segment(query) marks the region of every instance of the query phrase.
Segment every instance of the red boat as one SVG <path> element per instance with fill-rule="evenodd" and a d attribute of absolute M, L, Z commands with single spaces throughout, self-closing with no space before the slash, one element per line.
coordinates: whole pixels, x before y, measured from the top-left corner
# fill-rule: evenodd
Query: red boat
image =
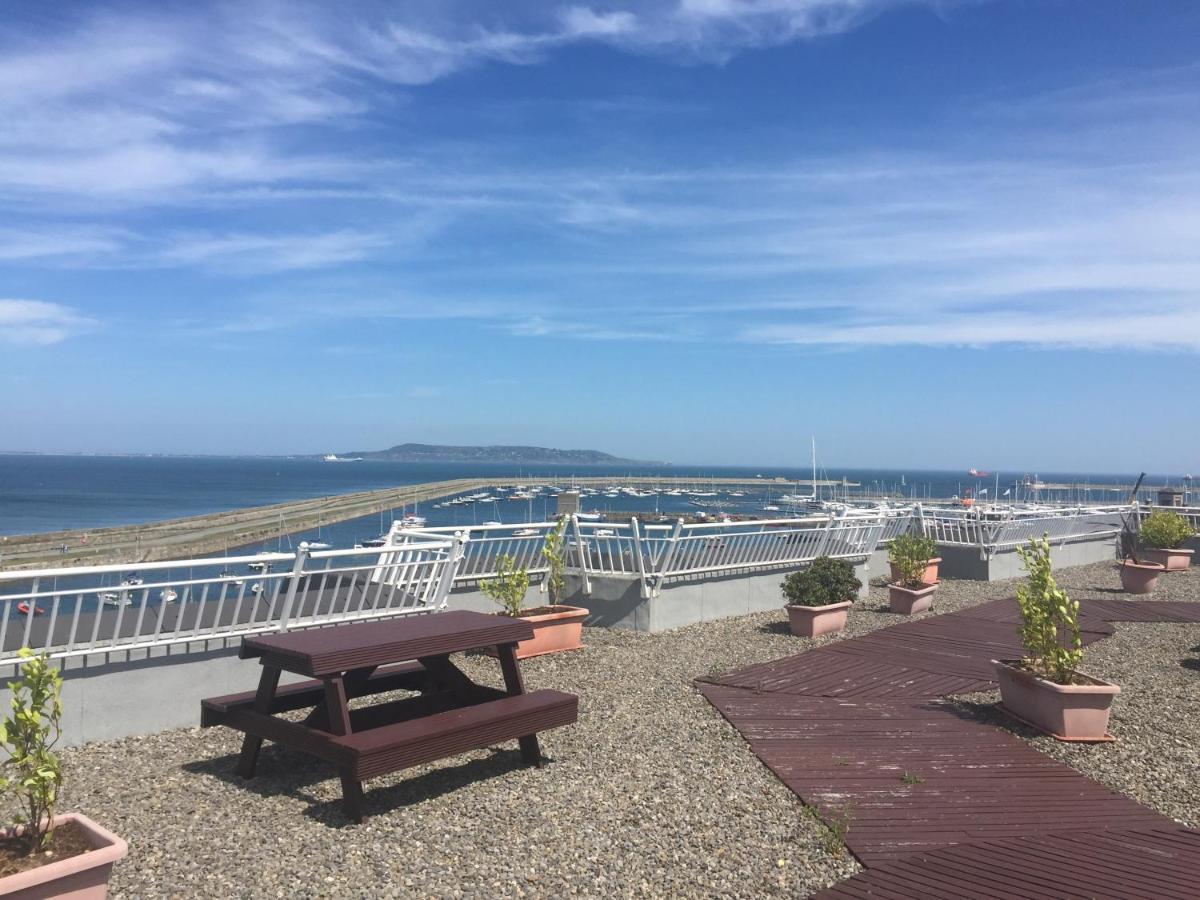
<path fill-rule="evenodd" d="M 21 613 L 27 615 L 30 613 L 31 609 L 28 601 L 22 601 L 17 604 L 17 610 Z M 32 609 L 34 615 L 40 615 L 44 614 L 44 610 L 39 606 L 34 606 Z"/>
<path fill-rule="evenodd" d="M 968 472 L 969 475 L 973 477 L 978 477 L 978 478 L 990 476 L 990 472 L 978 470 L 974 468 L 970 468 Z"/>

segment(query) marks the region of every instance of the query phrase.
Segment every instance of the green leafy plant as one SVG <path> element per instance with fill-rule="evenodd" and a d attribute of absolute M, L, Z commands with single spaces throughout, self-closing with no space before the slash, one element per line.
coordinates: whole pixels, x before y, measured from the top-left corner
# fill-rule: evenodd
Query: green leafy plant
<path fill-rule="evenodd" d="M 480 583 L 480 590 L 503 607 L 503 614 L 513 617 L 518 617 L 522 610 L 525 596 L 529 586 L 529 577 L 526 569 L 517 566 L 516 561 L 512 556 L 505 554 L 498 558 L 496 565 L 496 577 Z"/>
<path fill-rule="evenodd" d="M 900 586 L 908 588 L 920 588 L 923 584 L 922 578 L 930 560 L 936 555 L 936 544 L 933 539 L 923 535 L 904 533 L 893 539 L 889 548 L 889 562 L 896 567 Z"/>
<path fill-rule="evenodd" d="M 1172 511 L 1166 510 L 1156 510 L 1142 521 L 1139 528 L 1141 542 L 1146 547 L 1158 549 L 1175 549 L 1181 547 L 1183 543 L 1194 535 L 1195 531 L 1184 517 Z"/>
<path fill-rule="evenodd" d="M 17 823 L 25 826 L 26 853 L 48 847 L 53 837 L 53 815 L 63 777 L 60 763 L 53 749 L 59 738 L 62 711 L 61 694 L 62 677 L 58 670 L 50 666 L 46 655 L 38 655 L 28 648 L 22 648 L 18 655 L 24 660 L 17 678 L 9 683 L 11 715 L 0 723 L 0 744 L 8 754 L 0 780 L 0 790 L 15 797 L 22 810 L 16 817 Z"/>
<path fill-rule="evenodd" d="M 805 806 L 806 813 L 822 828 L 821 837 L 822 848 L 831 856 L 839 857 L 845 852 L 845 839 L 850 830 L 853 809 L 852 804 L 847 803 L 839 807 L 831 807 L 827 810 L 824 820 L 816 808 Z"/>
<path fill-rule="evenodd" d="M 855 576 L 852 564 L 845 560 L 838 560 L 825 556 L 820 556 L 804 569 L 789 574 L 782 583 L 782 589 L 787 605 L 818 607 L 854 600 L 863 583 Z"/>
<path fill-rule="evenodd" d="M 1034 673 L 1060 684 L 1072 684 L 1073 674 L 1083 656 L 1078 620 L 1079 601 L 1072 601 L 1053 579 L 1048 537 L 1044 535 L 1042 539 L 1030 539 L 1028 548 L 1018 547 L 1017 551 L 1022 564 L 1028 574 L 1028 580 L 1016 589 L 1021 618 L 1020 635 L 1027 654 L 1023 662 Z"/>
<path fill-rule="evenodd" d="M 924 778 L 922 776 L 905 771 L 900 777 L 901 782 L 907 785 L 916 785 L 924 782 Z"/>
<path fill-rule="evenodd" d="M 564 534 L 566 523 L 565 517 L 560 517 L 555 527 L 546 534 L 541 554 L 547 565 L 545 583 L 549 596 L 551 606 L 557 606 L 565 588 L 565 578 L 566 560 Z"/>

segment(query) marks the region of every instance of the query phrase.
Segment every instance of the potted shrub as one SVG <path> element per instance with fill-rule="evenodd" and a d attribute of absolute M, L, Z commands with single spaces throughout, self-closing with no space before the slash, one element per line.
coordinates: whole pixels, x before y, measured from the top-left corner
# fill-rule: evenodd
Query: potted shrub
<path fill-rule="evenodd" d="M 1196 533 L 1186 519 L 1174 511 L 1166 510 L 1156 510 L 1142 521 L 1139 528 L 1139 535 L 1143 548 L 1141 562 L 1156 563 L 1165 567 L 1165 571 L 1175 571 L 1184 570 L 1189 567 L 1194 551 L 1181 546 Z"/>
<path fill-rule="evenodd" d="M 1057 585 L 1052 574 L 1049 541 L 1044 536 L 1042 540 L 1030 539 L 1030 548 L 1017 548 L 1029 580 L 1017 589 L 1021 618 L 1020 636 L 1027 655 L 1021 660 L 992 660 L 998 677 L 1002 706 L 1017 718 L 1064 741 L 1105 741 L 1111 704 L 1120 687 L 1077 671 L 1082 652 L 1078 620 L 1079 602 L 1071 600 Z"/>
<path fill-rule="evenodd" d="M 892 611 L 904 614 L 915 614 L 928 610 L 932 604 L 937 582 L 929 583 L 925 580 L 936 551 L 936 544 L 930 537 L 908 533 L 896 536 L 889 549 L 889 562 L 892 568 L 893 580 L 889 585 L 889 603 Z"/>
<path fill-rule="evenodd" d="M 500 614 L 527 619 L 535 630 L 533 638 L 519 642 L 516 656 L 521 659 L 544 654 L 582 648 L 582 625 L 589 612 L 586 608 L 565 605 L 558 602 L 565 588 L 565 547 L 563 536 L 565 521 L 561 522 L 547 534 L 541 553 L 548 567 L 543 584 L 549 595 L 550 605 L 529 609 L 524 609 L 524 601 L 529 585 L 528 572 L 523 568 L 517 568 L 514 558 L 505 555 L 498 560 L 496 578 L 481 582 L 480 589 L 503 607 Z"/>
<path fill-rule="evenodd" d="M 855 574 L 852 564 L 845 560 L 836 560 L 826 556 L 820 556 L 804 569 L 789 574 L 781 584 L 792 633 L 799 636 L 812 637 L 841 631 L 846 623 L 848 612 L 862 584 Z"/>
<path fill-rule="evenodd" d="M 931 557 L 920 577 L 920 581 L 924 584 L 929 585 L 937 584 L 939 580 L 938 576 L 941 557 Z M 902 575 L 896 563 L 892 560 L 889 546 L 890 582 L 899 583 L 902 579 Z M 936 552 L 936 544 L 932 544 L 929 552 Z M 912 536 L 906 533 L 903 537 Z"/>
<path fill-rule="evenodd" d="M 0 724 L 0 742 L 8 756 L 0 780 L 0 789 L 17 800 L 21 808 L 14 825 L 0 832 L 0 895 L 13 898 L 47 898 L 64 897 L 103 900 L 113 863 L 128 854 L 126 842 L 79 813 L 54 814 L 63 772 L 53 749 L 59 738 L 61 713 L 61 675 L 45 658 L 24 647 L 19 653 L 24 660 L 18 678 L 8 684 L 11 695 L 11 715 Z"/>

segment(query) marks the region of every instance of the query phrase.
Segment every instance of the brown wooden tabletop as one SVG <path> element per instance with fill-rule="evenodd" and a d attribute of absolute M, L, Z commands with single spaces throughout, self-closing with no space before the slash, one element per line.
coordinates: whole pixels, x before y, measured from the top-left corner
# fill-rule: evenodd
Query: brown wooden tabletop
<path fill-rule="evenodd" d="M 240 653 L 241 658 L 261 657 L 263 665 L 315 677 L 393 663 L 518 642 L 532 637 L 532 626 L 524 619 L 467 611 L 451 611 L 442 613 L 305 630 L 245 638 Z"/>

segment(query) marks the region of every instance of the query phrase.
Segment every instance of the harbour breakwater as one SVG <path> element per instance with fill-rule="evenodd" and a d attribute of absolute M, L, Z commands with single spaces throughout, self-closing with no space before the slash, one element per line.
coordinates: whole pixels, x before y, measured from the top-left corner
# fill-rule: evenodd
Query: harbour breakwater
<path fill-rule="evenodd" d="M 461 478 L 308 499 L 140 524 L 0 537 L 0 571 L 87 565 L 130 565 L 143 562 L 199 557 L 318 527 L 469 492 L 514 484 L 513 476 Z M 565 487 L 592 487 L 616 484 L 644 488 L 683 488 L 701 486 L 765 488 L 777 484 L 803 488 L 813 483 L 805 480 L 725 477 L 706 478 L 657 476 L 575 476 L 568 478 L 539 478 L 537 483 Z M 858 487 L 858 483 L 818 479 L 817 489 Z"/>

